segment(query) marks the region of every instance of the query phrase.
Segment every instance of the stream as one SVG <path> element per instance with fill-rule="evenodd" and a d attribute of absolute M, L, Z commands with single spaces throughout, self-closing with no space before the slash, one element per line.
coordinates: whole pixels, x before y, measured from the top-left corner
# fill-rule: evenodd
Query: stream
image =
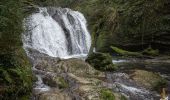
<path fill-rule="evenodd" d="M 121 88 L 121 89 L 117 91 L 119 91 L 124 93 L 125 95 L 130 96 L 130 100 L 159 100 L 160 98 L 160 94 L 159 94 L 154 91 L 150 91 L 146 89 L 145 88 L 138 85 L 129 78 L 128 74 L 131 73 L 131 70 L 143 70 L 151 72 L 157 73 L 162 77 L 167 80 L 168 86 L 166 90 L 167 90 L 167 94 L 169 98 L 170 94 L 170 62 L 169 60 L 159 59 L 116 59 L 116 57 L 113 61 L 114 64 L 118 65 L 119 68 L 116 73 L 108 73 L 108 74 L 107 78 L 112 82 L 118 84 Z"/>
<path fill-rule="evenodd" d="M 136 59 L 121 59 L 119 60 L 113 60 L 113 63 L 118 65 L 119 67 L 119 69 L 115 72 L 107 72 L 105 73 L 106 81 L 105 80 L 102 84 L 103 86 L 113 90 L 113 92 L 121 93 L 123 95 L 130 100 L 160 100 L 160 94 L 154 91 L 149 90 L 146 88 L 142 86 L 141 86 L 131 79 L 129 75 L 130 71 L 134 69 L 137 70 L 145 70 L 150 72 L 154 72 L 158 73 L 168 81 L 168 87 L 167 91 L 169 97 L 170 95 L 170 90 L 169 92 L 170 82 L 170 69 L 169 71 L 170 63 L 168 62 L 166 62 L 158 60 L 153 60 L 151 61 L 150 59 L 146 60 Z M 35 83 L 34 90 L 35 96 L 38 92 L 39 93 L 47 92 L 52 90 L 54 89 L 43 82 L 42 77 L 45 75 L 53 75 L 54 73 L 44 71 L 33 67 L 33 70 L 36 75 L 37 79 L 38 79 Z M 76 89 L 80 86 L 75 82 L 70 77 L 69 79 L 68 73 L 63 73 L 63 75 L 65 78 L 70 84 L 70 88 L 66 90 L 65 91 L 71 95 L 75 100 L 82 100 L 80 95 L 77 94 L 72 91 Z M 35 97 L 33 100 L 37 100 Z"/>

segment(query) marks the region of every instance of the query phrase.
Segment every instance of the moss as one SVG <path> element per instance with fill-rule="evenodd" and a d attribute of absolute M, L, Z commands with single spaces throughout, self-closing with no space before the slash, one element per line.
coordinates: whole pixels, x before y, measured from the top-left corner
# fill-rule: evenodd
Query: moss
<path fill-rule="evenodd" d="M 168 85 L 167 81 L 166 80 L 162 78 L 163 79 L 161 79 L 154 83 L 156 84 L 153 84 L 153 88 L 151 89 L 158 91 L 160 94 L 162 91 L 162 89 L 167 87 Z"/>
<path fill-rule="evenodd" d="M 142 52 L 143 55 L 156 56 L 160 55 L 159 54 L 159 50 L 157 49 L 155 50 L 151 48 L 153 47 L 150 46 L 143 51 Z"/>
<path fill-rule="evenodd" d="M 60 89 L 67 88 L 69 87 L 69 85 L 63 77 L 59 77 L 58 82 L 59 80 L 59 84 L 58 85 Z"/>
<path fill-rule="evenodd" d="M 117 47 L 111 46 L 112 50 L 116 53 L 122 56 L 134 56 L 139 57 L 144 56 L 140 53 L 136 52 L 132 52 L 121 49 Z"/>
<path fill-rule="evenodd" d="M 86 60 L 89 64 L 90 64 L 95 68 L 102 71 L 113 71 L 117 69 L 117 66 L 112 63 L 112 58 L 109 54 L 103 53 L 94 53 L 90 54 Z"/>
<path fill-rule="evenodd" d="M 155 50 L 151 48 L 153 47 L 150 46 L 142 51 L 137 52 L 133 52 L 125 50 L 122 49 L 114 46 L 111 46 L 111 47 L 114 52 L 114 53 L 118 54 L 122 56 L 129 56 L 136 57 L 149 56 L 158 56 L 159 54 L 159 50 L 157 49 Z"/>
<path fill-rule="evenodd" d="M 58 87 L 60 89 L 64 89 L 69 87 L 69 82 L 68 84 L 67 80 L 63 79 L 65 78 L 61 76 L 47 76 L 43 78 L 43 82 L 49 86 L 52 87 Z"/>
<path fill-rule="evenodd" d="M 100 96 L 101 100 L 115 100 L 115 97 L 112 91 L 108 89 L 101 89 L 100 93 L 101 95 Z"/>

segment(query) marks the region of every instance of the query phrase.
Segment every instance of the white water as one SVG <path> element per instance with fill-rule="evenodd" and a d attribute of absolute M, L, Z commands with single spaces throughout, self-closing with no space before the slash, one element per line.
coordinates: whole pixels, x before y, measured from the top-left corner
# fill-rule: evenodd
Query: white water
<path fill-rule="evenodd" d="M 32 15 L 25 19 L 24 24 L 25 22 L 25 28 L 27 31 L 25 32 L 23 37 L 24 47 L 27 50 L 31 48 L 37 50 L 42 53 L 48 54 L 49 56 L 56 57 L 65 58 L 69 58 L 69 56 L 80 55 L 82 55 L 87 54 L 90 48 L 91 44 L 91 38 L 89 33 L 86 27 L 86 20 L 83 15 L 79 12 L 66 8 L 48 8 L 54 12 L 50 13 L 47 8 L 39 8 L 39 12 L 37 13 L 32 14 Z"/>
<path fill-rule="evenodd" d="M 51 8 L 47 7 L 49 8 L 39 8 L 39 11 L 36 13 L 34 13 L 28 17 L 24 19 L 24 27 L 26 30 L 24 34 L 23 35 L 23 40 L 24 48 L 32 60 L 34 60 L 34 57 L 30 56 L 33 54 L 38 55 L 36 51 L 34 54 L 34 50 L 38 51 L 38 52 L 46 54 L 53 57 L 59 57 L 64 59 L 86 57 L 89 51 L 91 44 L 91 38 L 89 33 L 87 29 L 86 20 L 83 15 L 79 12 L 66 8 Z M 33 70 L 35 73 L 38 80 L 35 84 L 34 90 L 39 92 L 44 91 L 49 91 L 51 88 L 43 83 L 42 76 L 43 74 L 47 74 L 49 72 L 44 72 L 35 68 L 35 66 L 34 65 Z M 29 50 L 33 50 L 33 52 L 32 51 L 30 52 Z"/>
<path fill-rule="evenodd" d="M 106 73 L 106 76 L 108 80 L 108 83 L 104 83 L 104 87 L 105 86 L 111 89 L 112 89 L 117 92 L 121 93 L 129 99 L 127 100 L 158 100 L 154 98 L 159 97 L 159 95 L 158 94 L 148 90 L 141 86 L 135 83 L 136 82 L 132 80 L 128 74 L 119 72 L 114 72 L 116 73 Z"/>
<path fill-rule="evenodd" d="M 49 91 L 50 89 L 50 87 L 44 84 L 40 75 L 36 75 L 36 76 L 38 80 L 36 83 L 36 88 L 35 86 L 34 90 L 43 91 Z"/>
<path fill-rule="evenodd" d="M 112 63 L 115 64 L 119 63 L 128 62 L 128 60 L 112 60 Z"/>

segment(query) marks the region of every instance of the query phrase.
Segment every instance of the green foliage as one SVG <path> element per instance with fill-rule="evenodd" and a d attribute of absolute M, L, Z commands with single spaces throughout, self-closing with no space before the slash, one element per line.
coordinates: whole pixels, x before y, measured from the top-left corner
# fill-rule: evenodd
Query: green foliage
<path fill-rule="evenodd" d="M 103 89 L 100 91 L 101 95 L 101 100 L 115 100 L 115 97 L 111 90 L 107 89 Z"/>
<path fill-rule="evenodd" d="M 23 69 L 19 67 L 15 68 L 11 67 L 10 68 L 6 68 L 2 66 L 0 66 L 0 86 L 4 87 L 3 88 L 3 91 L 1 91 L 2 98 L 0 95 L 0 97 L 2 100 L 5 99 L 10 99 L 12 98 L 13 100 L 17 100 L 21 97 L 25 95 L 26 97 L 26 95 L 30 95 L 30 93 L 32 89 L 32 81 L 31 70 L 25 69 Z M 13 97 L 14 96 L 16 97 Z"/>
<path fill-rule="evenodd" d="M 29 0 L 1 0 L 0 3 L 0 51 L 0 87 L 2 88 L 0 94 L 0 99 L 3 100 L 19 100 L 24 97 L 28 100 L 32 89 L 32 75 L 31 66 L 25 53 L 25 52 L 22 47 L 21 34 L 23 32 L 22 23 L 23 19 L 25 15 L 23 6 L 24 6 L 26 1 L 31 1 Z"/>
<path fill-rule="evenodd" d="M 93 53 L 91 54 L 90 54 L 86 60 L 89 64 L 90 64 L 95 68 L 102 71 L 113 71 L 117 69 L 116 64 L 115 66 L 112 62 L 112 58 L 109 54 L 101 53 Z"/>
<path fill-rule="evenodd" d="M 21 43 L 20 35 L 22 31 L 22 21 L 23 17 L 20 6 L 21 6 L 20 0 L 15 0 L 7 1 L 9 0 L 4 0 L 0 2 L 0 24 L 1 22 L 0 27 L 0 49 L 1 53 L 9 53 L 15 50 L 18 46 L 22 46 L 22 41 Z"/>
<path fill-rule="evenodd" d="M 12 80 L 10 76 L 7 71 L 1 68 L 0 67 L 0 71 L 1 75 L 0 73 L 1 78 L 0 76 L 0 82 L 2 83 L 6 82 L 4 83 L 12 83 Z"/>

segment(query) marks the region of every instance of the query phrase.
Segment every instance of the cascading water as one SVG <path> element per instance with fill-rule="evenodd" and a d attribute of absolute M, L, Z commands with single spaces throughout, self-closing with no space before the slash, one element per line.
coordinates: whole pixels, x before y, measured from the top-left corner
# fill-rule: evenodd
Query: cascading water
<path fill-rule="evenodd" d="M 34 13 L 26 18 L 25 17 L 24 24 L 25 32 L 23 35 L 23 39 L 24 48 L 26 51 L 28 56 L 32 59 L 33 63 L 33 71 L 36 75 L 38 80 L 35 84 L 34 90 L 39 92 L 44 91 L 49 91 L 50 87 L 43 83 L 42 77 L 48 73 L 48 72 L 43 71 L 36 68 L 35 67 L 37 64 L 36 57 L 46 54 L 52 57 L 67 58 L 80 56 L 81 57 L 88 54 L 91 44 L 91 38 L 89 33 L 87 29 L 86 20 L 82 14 L 80 12 L 76 11 L 72 11 L 71 9 L 65 8 L 60 8 L 48 7 L 46 8 L 39 8 L 38 12 Z M 35 58 L 33 57 L 36 56 Z"/>
<path fill-rule="evenodd" d="M 71 9 L 65 8 L 39 8 L 39 12 L 33 14 L 24 20 L 26 32 L 23 37 L 24 47 L 27 50 L 31 48 L 36 50 L 42 53 L 48 54 L 49 56 L 56 57 L 61 57 L 61 58 L 69 56 L 76 55 L 87 54 L 90 48 L 91 44 L 91 38 L 89 33 L 86 27 L 86 21 L 83 15 L 80 13 L 76 11 L 72 11 Z"/>

